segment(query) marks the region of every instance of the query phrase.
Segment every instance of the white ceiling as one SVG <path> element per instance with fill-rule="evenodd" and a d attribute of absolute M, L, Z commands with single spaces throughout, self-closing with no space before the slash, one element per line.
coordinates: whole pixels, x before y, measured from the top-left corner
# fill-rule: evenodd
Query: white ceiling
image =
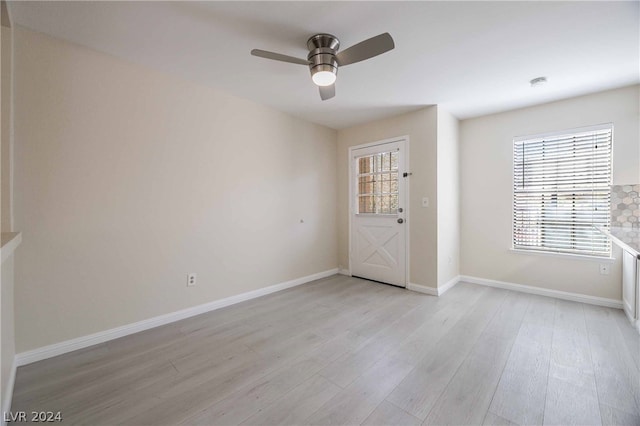
<path fill-rule="evenodd" d="M 440 104 L 459 118 L 466 118 L 550 101 L 640 82 L 640 2 L 311 2 L 11 2 L 9 7 L 13 23 L 77 43 L 138 63 L 218 88 L 329 127 L 340 128 L 434 104 Z M 364 62 L 341 68 L 338 74 L 337 97 L 322 102 L 305 66 L 277 62 L 249 56 L 253 47 L 306 58 L 306 38 L 318 32 L 326 32 L 339 36 L 342 49 L 382 32 L 390 32 L 397 46 L 393 51 Z M 527 82 L 537 76 L 548 76 L 549 84 L 532 89 Z"/>

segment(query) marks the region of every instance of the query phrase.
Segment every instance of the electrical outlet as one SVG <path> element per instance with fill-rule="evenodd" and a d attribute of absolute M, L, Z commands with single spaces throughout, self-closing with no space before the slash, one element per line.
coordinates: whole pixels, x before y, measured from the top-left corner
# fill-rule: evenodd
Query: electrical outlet
<path fill-rule="evenodd" d="M 609 275 L 610 271 L 610 265 L 608 264 L 600 264 L 599 266 L 599 270 L 601 275 Z"/>
<path fill-rule="evenodd" d="M 187 275 L 187 286 L 195 286 L 197 281 L 197 274 L 195 273 L 191 273 Z"/>

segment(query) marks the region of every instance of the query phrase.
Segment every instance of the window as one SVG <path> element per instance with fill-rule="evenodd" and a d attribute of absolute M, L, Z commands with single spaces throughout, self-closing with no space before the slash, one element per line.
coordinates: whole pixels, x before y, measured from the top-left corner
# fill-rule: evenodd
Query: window
<path fill-rule="evenodd" d="M 609 257 L 611 250 L 610 239 L 594 228 L 595 225 L 610 227 L 610 203 L 612 127 L 611 124 L 547 135 L 534 136 L 515 139 L 513 143 L 514 169 L 513 194 L 513 249 Z"/>
<path fill-rule="evenodd" d="M 364 156 L 357 159 L 357 177 L 358 189 L 357 198 L 358 214 L 396 214 L 398 207 L 398 150 L 393 151 Z"/>

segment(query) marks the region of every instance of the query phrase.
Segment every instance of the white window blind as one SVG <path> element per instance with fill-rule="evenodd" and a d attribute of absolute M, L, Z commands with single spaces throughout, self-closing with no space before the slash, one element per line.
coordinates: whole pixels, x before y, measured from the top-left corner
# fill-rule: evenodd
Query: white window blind
<path fill-rule="evenodd" d="M 514 166 L 513 199 L 513 248 L 538 251 L 609 257 L 611 249 L 609 238 L 594 229 L 594 225 L 610 227 L 610 205 L 612 126 L 607 125 L 586 129 L 564 132 L 556 134 L 515 139 L 513 143 Z"/>

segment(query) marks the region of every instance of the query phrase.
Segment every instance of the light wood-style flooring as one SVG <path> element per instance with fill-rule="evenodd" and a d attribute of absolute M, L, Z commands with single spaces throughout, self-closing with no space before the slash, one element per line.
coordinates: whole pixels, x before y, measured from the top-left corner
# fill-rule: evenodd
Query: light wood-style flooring
<path fill-rule="evenodd" d="M 355 425 L 482 424 L 557 425 L 640 425 L 640 338 L 629 324 L 622 311 L 464 283 L 460 283 L 440 298 L 350 277 L 335 276 L 17 369 L 12 411 L 61 411 L 65 424 L 108 425 L 237 425 Z"/>

